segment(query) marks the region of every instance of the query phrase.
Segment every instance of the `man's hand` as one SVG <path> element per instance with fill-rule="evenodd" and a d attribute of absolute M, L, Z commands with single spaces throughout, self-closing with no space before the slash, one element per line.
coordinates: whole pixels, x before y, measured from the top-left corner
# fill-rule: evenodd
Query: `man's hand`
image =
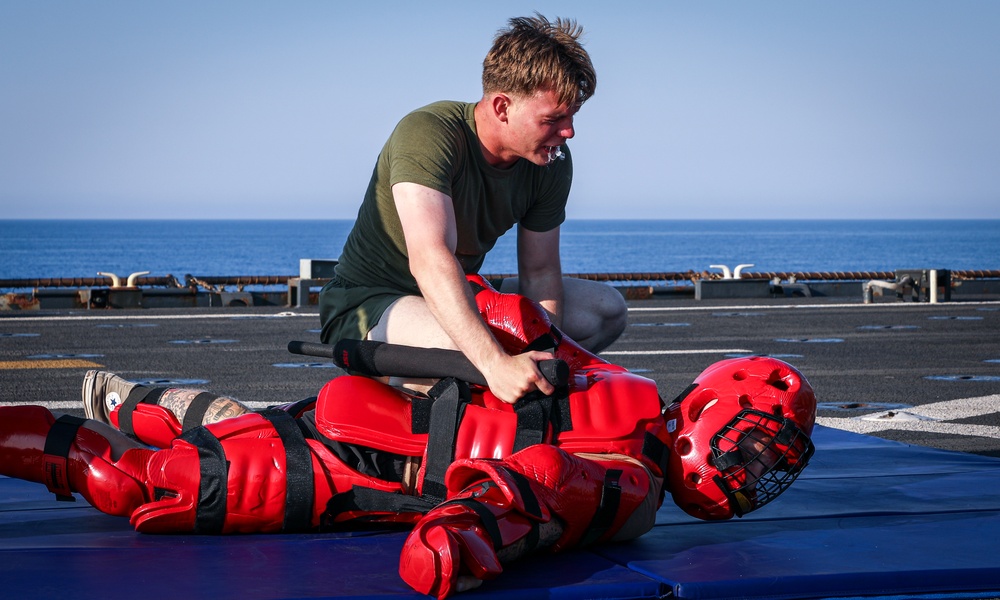
<path fill-rule="evenodd" d="M 555 389 L 553 385 L 545 379 L 538 367 L 536 362 L 556 358 L 551 353 L 532 351 L 515 356 L 500 355 L 482 370 L 488 382 L 490 391 L 501 401 L 512 404 L 529 393 L 537 390 L 547 395 L 554 393 Z"/>

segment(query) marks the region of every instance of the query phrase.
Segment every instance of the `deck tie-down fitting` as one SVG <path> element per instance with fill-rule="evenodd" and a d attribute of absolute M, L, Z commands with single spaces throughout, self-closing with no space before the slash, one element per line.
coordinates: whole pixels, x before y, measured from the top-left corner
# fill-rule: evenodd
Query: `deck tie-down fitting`
<path fill-rule="evenodd" d="M 138 272 L 135 272 L 129 275 L 126 281 L 126 288 L 135 288 L 138 277 L 148 275 L 151 271 L 142 271 Z M 111 288 L 122 288 L 121 279 L 117 274 L 106 272 L 97 272 L 98 275 L 110 278 L 112 282 Z"/>
<path fill-rule="evenodd" d="M 723 273 L 723 279 L 740 279 L 742 275 L 742 269 L 747 268 L 754 267 L 754 264 L 738 264 L 731 273 L 728 265 L 710 265 L 710 268 L 714 268 L 721 269 Z"/>
<path fill-rule="evenodd" d="M 921 269 L 919 270 L 896 270 L 895 275 L 895 281 L 884 281 L 876 279 L 865 282 L 863 289 L 863 302 L 868 303 L 873 302 L 875 289 L 895 291 L 898 299 L 903 301 L 908 291 L 914 302 L 920 301 L 922 296 L 925 302 L 935 303 L 942 301 L 950 301 L 952 271 L 945 269 Z M 939 288 L 943 288 L 943 296 L 940 292 Z"/>

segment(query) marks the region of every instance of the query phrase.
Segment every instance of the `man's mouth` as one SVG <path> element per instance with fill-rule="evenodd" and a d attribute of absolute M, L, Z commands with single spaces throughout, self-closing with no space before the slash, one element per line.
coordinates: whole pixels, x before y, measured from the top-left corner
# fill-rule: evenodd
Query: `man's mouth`
<path fill-rule="evenodd" d="M 545 146 L 544 149 L 546 153 L 547 157 L 547 162 L 550 163 L 554 162 L 556 160 L 564 160 L 566 155 L 562 151 L 560 146 Z"/>

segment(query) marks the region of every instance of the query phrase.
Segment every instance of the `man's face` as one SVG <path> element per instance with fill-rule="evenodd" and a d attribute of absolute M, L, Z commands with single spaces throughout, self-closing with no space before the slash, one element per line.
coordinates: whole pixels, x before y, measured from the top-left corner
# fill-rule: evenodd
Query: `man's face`
<path fill-rule="evenodd" d="M 781 455 L 772 447 L 770 434 L 760 435 L 760 430 L 756 430 L 740 440 L 738 445 L 743 461 L 742 467 L 734 467 L 726 477 L 727 485 L 731 492 L 731 499 L 739 504 L 740 514 L 745 514 L 755 510 L 758 499 L 758 482 L 781 460 Z"/>
<path fill-rule="evenodd" d="M 532 96 L 511 96 L 507 114 L 507 134 L 504 145 L 510 156 L 505 158 L 523 158 L 543 167 L 556 159 L 557 151 L 561 145 L 574 136 L 573 119 L 580 106 L 571 106 L 559 103 L 554 92 L 548 91 L 541 91 Z"/>
<path fill-rule="evenodd" d="M 771 443 L 772 438 L 768 435 L 759 437 L 747 437 L 740 443 L 740 447 L 743 451 L 745 457 L 750 458 L 749 462 L 745 465 L 746 481 L 745 485 L 753 485 L 782 460 L 782 455 L 776 447 Z"/>

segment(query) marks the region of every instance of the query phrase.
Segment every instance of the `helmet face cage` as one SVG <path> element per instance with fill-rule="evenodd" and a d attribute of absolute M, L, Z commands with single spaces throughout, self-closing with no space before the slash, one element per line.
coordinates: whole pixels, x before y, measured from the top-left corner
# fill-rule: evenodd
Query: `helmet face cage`
<path fill-rule="evenodd" d="M 814 452 L 814 447 L 808 436 L 791 420 L 779 415 L 775 416 L 758 410 L 748 409 L 742 411 L 714 435 L 711 441 L 712 464 L 720 472 L 713 479 L 729 500 L 733 512 L 738 516 L 742 516 L 765 505 L 783 492 L 797 478 Z"/>

